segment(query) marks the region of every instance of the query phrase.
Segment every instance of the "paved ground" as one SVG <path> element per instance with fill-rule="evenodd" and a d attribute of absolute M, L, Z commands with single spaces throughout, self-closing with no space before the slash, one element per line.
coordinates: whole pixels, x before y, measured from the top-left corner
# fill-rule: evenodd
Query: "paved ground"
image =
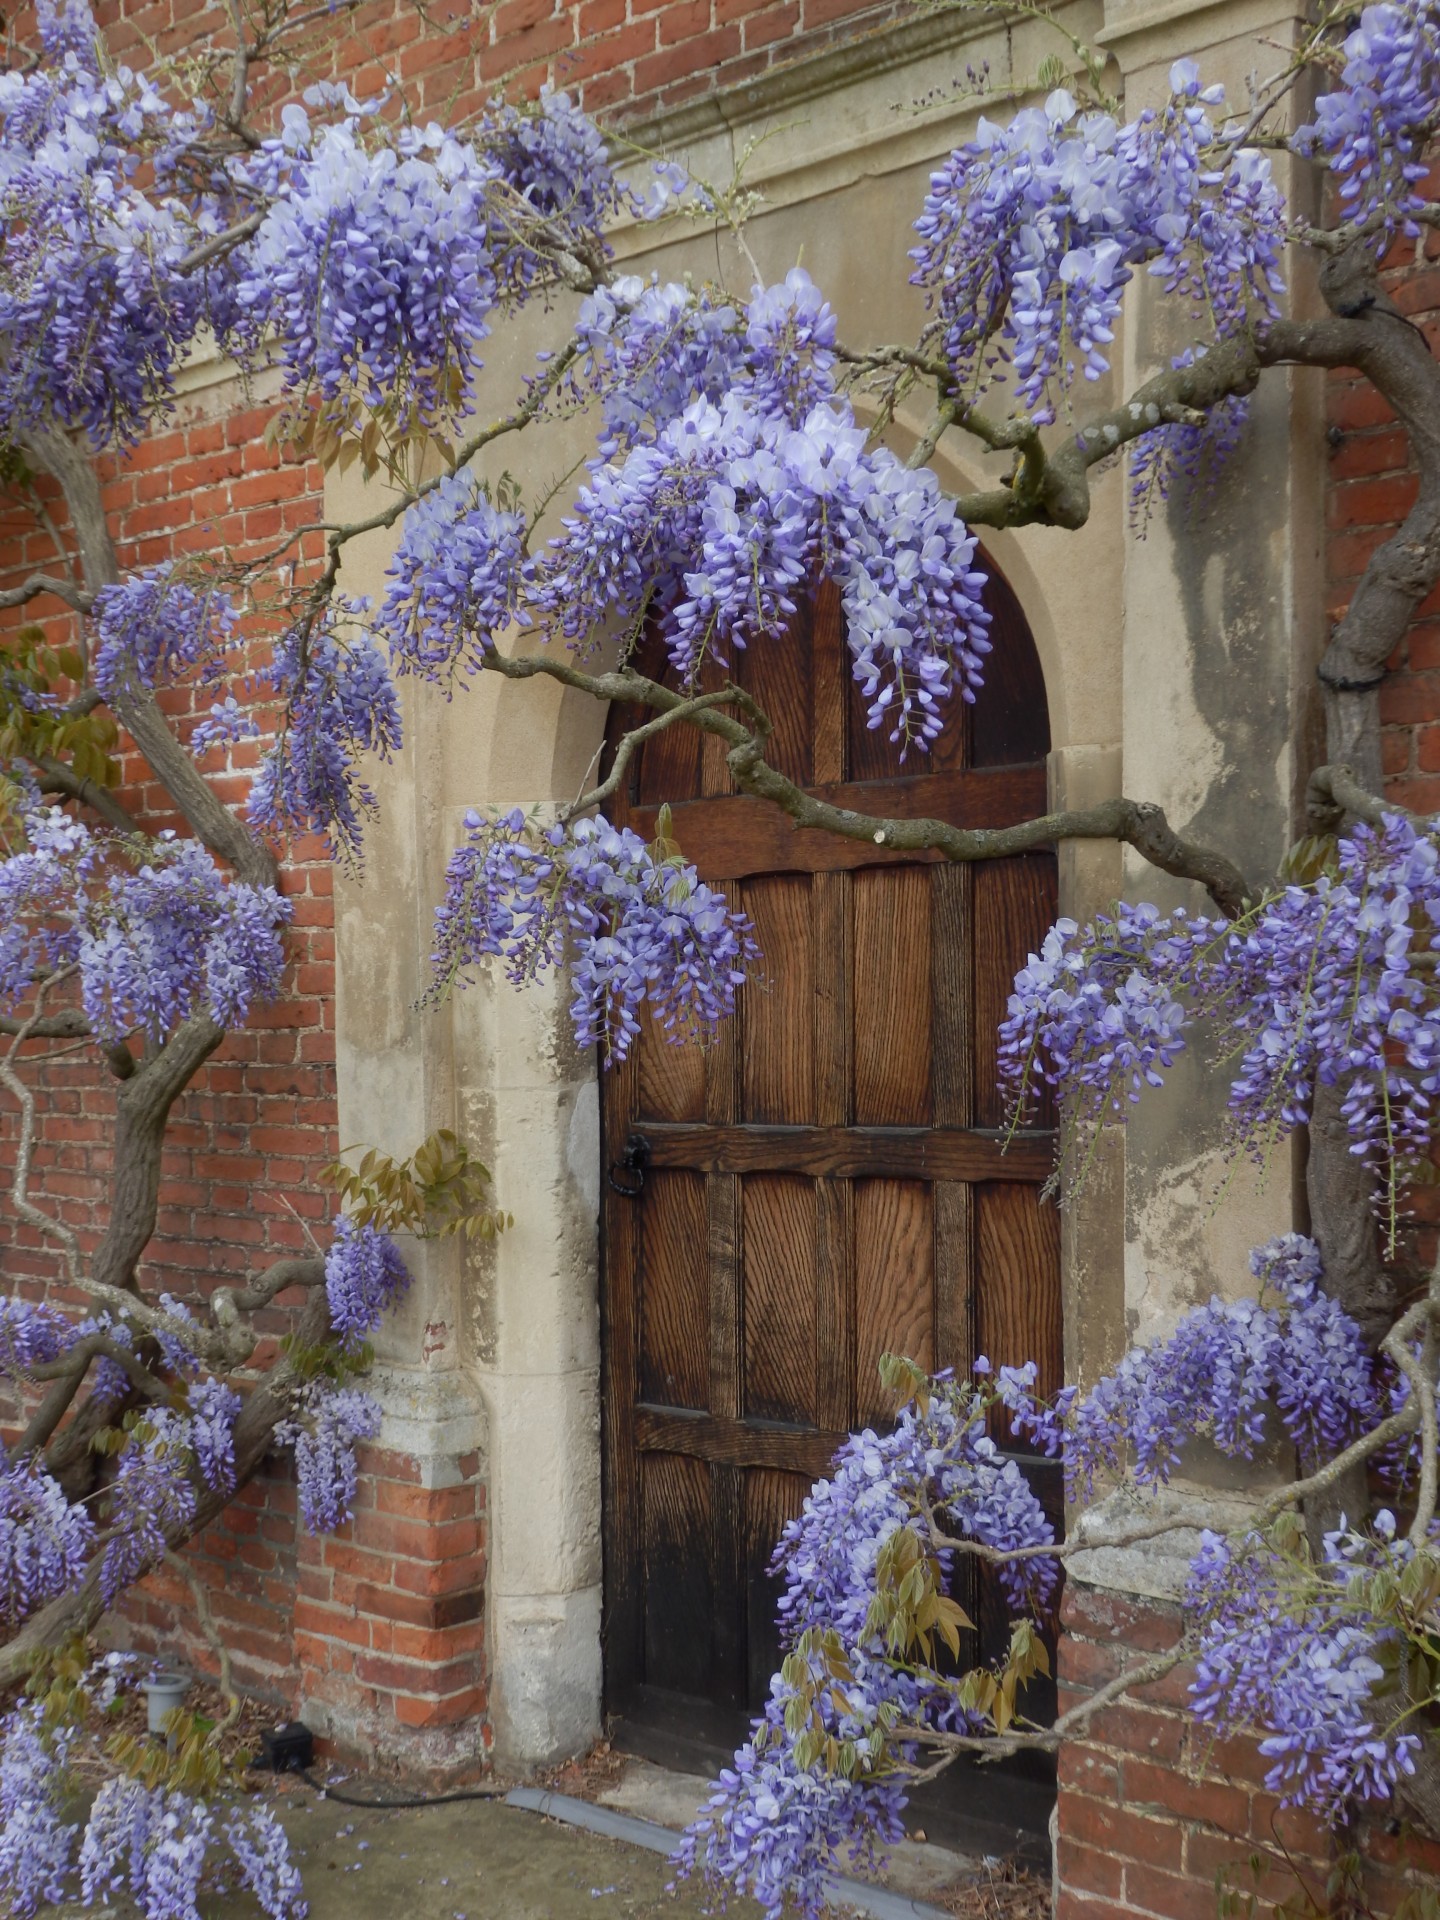
<path fill-rule="evenodd" d="M 699 1896 L 667 1894 L 670 1871 L 663 1856 L 578 1831 L 493 1801 L 388 1813 L 351 1810 L 298 1790 L 285 1798 L 283 1816 L 304 1880 L 312 1920 L 691 1920 L 705 1911 Z M 255 1920 L 260 1910 L 248 1895 L 200 1898 L 201 1920 Z M 735 1920 L 753 1920 L 760 1909 L 738 1900 L 729 1909 Z M 117 1920 L 133 1920 L 129 1902 L 107 1910 Z M 52 1920 L 80 1920 L 83 1909 L 66 1907 Z"/>
<path fill-rule="evenodd" d="M 671 1872 L 663 1856 L 578 1831 L 498 1803 L 473 1803 L 391 1814 L 366 1813 L 311 1799 L 293 1803 L 286 1820 L 304 1876 L 313 1920 L 501 1920 L 688 1920 L 704 1911 L 694 1893 L 676 1897 L 665 1892 Z M 247 1902 L 215 1902 L 215 1915 L 241 1914 Z M 735 1903 L 731 1912 L 748 1920 L 759 1912 L 751 1903 Z"/>
<path fill-rule="evenodd" d="M 672 1871 L 663 1855 L 564 1825 L 494 1799 L 399 1812 L 348 1808 L 291 1780 L 273 1788 L 304 1879 L 312 1920 L 697 1920 L 707 1909 L 698 1889 L 667 1892 Z M 610 1781 L 592 1783 L 589 1796 L 629 1815 L 678 1829 L 689 1819 L 707 1787 L 704 1781 L 630 1761 Z M 907 1842 L 886 1883 L 896 1891 L 925 1898 L 975 1865 L 941 1849 Z M 258 1908 L 248 1895 L 201 1898 L 201 1920 L 257 1920 Z M 730 1920 L 759 1920 L 754 1903 L 732 1899 L 727 1910 Z M 114 1920 L 133 1920 L 134 1908 L 126 1902 L 109 1911 Z M 49 1920 L 80 1920 L 81 1908 L 66 1908 Z M 369 1784 L 352 1780 L 349 1785 L 368 1794 Z"/>

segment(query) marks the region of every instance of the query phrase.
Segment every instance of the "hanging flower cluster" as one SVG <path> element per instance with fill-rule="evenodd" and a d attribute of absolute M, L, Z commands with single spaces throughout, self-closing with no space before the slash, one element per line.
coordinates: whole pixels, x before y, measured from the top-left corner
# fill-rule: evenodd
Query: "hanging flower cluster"
<path fill-rule="evenodd" d="M 661 1028 L 672 1040 L 711 1030 L 733 1011 L 735 994 L 757 952 L 747 923 L 682 860 L 650 848 L 632 831 L 589 818 L 536 833 L 517 809 L 496 820 L 474 812 L 466 816 L 464 842 L 448 863 L 445 900 L 437 911 L 433 961 L 437 987 L 448 990 L 489 956 L 498 956 L 517 985 L 556 965 L 566 952 L 574 994 L 571 1012 L 578 1043 L 585 1047 L 604 1039 L 612 1058 L 623 1059 L 640 1028 L 639 1012 L 646 1004 Z"/>
<path fill-rule="evenodd" d="M 284 960 L 281 931 L 290 908 L 273 889 L 226 881 L 202 845 L 164 835 L 142 844 L 113 834 L 95 834 L 57 808 L 36 808 L 27 819 L 28 847 L 0 862 L 0 1000 L 17 1006 L 44 970 L 73 964 L 79 970 L 83 1007 L 98 1039 L 113 1044 L 139 1029 L 156 1041 L 200 1010 L 223 1025 L 242 1025 L 252 1004 L 273 999 L 281 987 Z"/>
<path fill-rule="evenodd" d="M 408 1290 L 411 1278 L 399 1251 L 390 1236 L 372 1226 L 359 1226 L 342 1214 L 334 1221 L 334 1237 L 325 1258 L 325 1281 L 332 1330 L 349 1350 L 357 1348 Z"/>
<path fill-rule="evenodd" d="M 285 723 L 275 743 L 264 756 L 250 792 L 249 815 L 255 825 L 280 831 L 313 832 L 324 836 L 333 855 L 358 861 L 364 818 L 376 812 L 375 795 L 357 771 L 361 757 L 368 753 L 387 761 L 402 745 L 402 724 L 397 696 L 377 646 L 357 620 L 368 604 L 330 602 L 321 619 L 290 628 L 278 645 L 269 680 L 285 703 Z"/>
<path fill-rule="evenodd" d="M 1434 131 L 1436 98 L 1440 90 L 1440 13 L 1431 0 L 1402 0 L 1401 4 L 1368 5 L 1344 40 L 1340 83 L 1317 100 L 1315 122 L 1297 131 L 1296 148 L 1325 155 L 1339 181 L 1340 199 L 1351 219 L 1378 220 L 1383 237 L 1400 224 L 1409 235 L 1420 231 L 1410 216 L 1425 203 L 1417 188 L 1428 172 L 1423 153 Z"/>
<path fill-rule="evenodd" d="M 392 581 L 375 623 L 398 673 L 413 673 L 447 686 L 458 666 L 473 674 L 517 610 L 530 575 L 523 515 L 493 506 L 473 471 L 464 469 L 444 479 L 409 511 L 389 574 Z"/>
<path fill-rule="evenodd" d="M 1196 64 L 1182 59 L 1170 70 L 1171 98 L 1123 126 L 1107 113 L 1085 110 L 1063 88 L 1001 127 L 982 119 L 979 132 L 935 173 L 917 230 L 913 281 L 928 293 L 937 341 L 963 390 L 978 391 L 1009 367 L 1017 400 L 1037 422 L 1050 421 L 1078 374 L 1095 381 L 1107 371 L 1124 288 L 1142 263 L 1172 293 L 1193 303 L 1206 335 L 1231 333 L 1253 315 L 1274 312 L 1286 226 L 1285 208 L 1265 154 L 1255 150 L 1219 153 L 1208 109 L 1223 102 L 1223 89 L 1201 87 Z"/>
<path fill-rule="evenodd" d="M 935 1623 L 963 1541 L 1017 1556 L 998 1563 L 998 1579 L 1024 1647 L 1030 1621 L 1046 1619 L 1059 1585 L 1051 1525 L 1022 1471 L 987 1435 L 996 1409 L 1004 1409 L 1016 1438 L 1061 1461 L 1072 1494 L 1101 1472 L 1161 1484 L 1197 1440 L 1247 1458 L 1278 1433 L 1295 1443 L 1310 1468 L 1374 1427 L 1394 1398 L 1355 1325 L 1326 1293 L 1315 1243 L 1292 1233 L 1255 1250 L 1250 1265 L 1263 1290 L 1260 1300 L 1217 1301 L 1186 1316 L 1170 1337 L 1136 1351 L 1083 1397 L 1068 1388 L 1048 1403 L 1036 1397 L 1037 1368 L 976 1362 L 970 1385 L 888 1360 L 881 1372 L 913 1394 L 892 1434 L 853 1436 L 782 1535 L 772 1567 L 785 1583 L 777 1608 L 786 1655 L 765 1710 L 676 1855 L 680 1868 L 750 1892 L 773 1918 L 791 1901 L 806 1916 L 820 1912 L 837 1855 L 867 1857 L 901 1838 L 909 1775 L 926 1753 L 926 1737 L 995 1731 L 991 1674 L 943 1661 L 894 1628 L 906 1593 L 916 1618 Z M 1351 1800 L 1388 1797 L 1421 1745 L 1393 1704 L 1396 1641 L 1433 1646 L 1433 1599 L 1440 1590 L 1440 1522 L 1428 1546 L 1400 1540 L 1384 1512 L 1371 1530 L 1341 1529 L 1314 1566 L 1294 1516 L 1265 1537 L 1204 1537 L 1186 1594 L 1200 1640 L 1191 1697 L 1197 1716 L 1220 1735 L 1259 1728 L 1272 1791 L 1340 1823 Z"/>
<path fill-rule="evenodd" d="M 919 1753 L 919 1731 L 972 1732 L 983 1722 L 968 1704 L 962 1675 L 944 1673 L 894 1634 L 895 1609 L 884 1604 L 906 1578 L 941 1595 L 955 1565 L 953 1549 L 924 1550 L 924 1513 L 933 1510 L 945 1527 L 987 1546 L 1008 1548 L 1052 1545 L 1052 1525 L 1019 1467 L 1001 1454 L 986 1431 L 989 1412 L 1001 1397 L 986 1384 L 958 1387 L 943 1377 L 903 1410 L 894 1433 L 857 1433 L 841 1448 L 829 1479 L 817 1483 L 776 1547 L 771 1569 L 784 1583 L 777 1610 L 788 1655 L 762 1715 L 675 1856 L 680 1870 L 750 1893 L 773 1920 L 792 1902 L 805 1917 L 821 1913 L 837 1855 L 866 1861 L 904 1836 L 905 1767 Z M 1006 1563 L 1001 1578 L 1016 1612 L 1043 1618 L 1058 1587 L 1058 1562 L 1040 1555 Z"/>
<path fill-rule="evenodd" d="M 295 1448 L 300 1510 L 307 1529 L 316 1534 L 334 1531 L 352 1517 L 358 1485 L 357 1443 L 374 1438 L 380 1430 L 381 1410 L 374 1400 L 356 1388 L 338 1388 L 323 1380 L 313 1380 L 300 1392 L 295 1417 L 276 1427 L 276 1442 Z"/>
<path fill-rule="evenodd" d="M 1185 1602 L 1200 1623 L 1200 1645 L 1190 1697 L 1198 1718 L 1220 1730 L 1253 1725 L 1264 1730 L 1258 1751 L 1270 1763 L 1265 1785 L 1286 1805 L 1304 1805 L 1340 1825 L 1354 1800 L 1388 1800 L 1400 1779 L 1413 1772 L 1424 1736 L 1395 1724 L 1403 1717 L 1391 1675 L 1401 1636 L 1385 1617 L 1422 1594 L 1434 1579 L 1440 1532 L 1431 1548 L 1397 1537 L 1393 1515 L 1382 1509 L 1370 1531 L 1345 1528 L 1326 1537 L 1318 1568 L 1291 1527 L 1277 1539 L 1250 1535 L 1237 1542 L 1206 1532 L 1192 1569 Z M 1423 1597 L 1413 1624 L 1424 1636 Z"/>
<path fill-rule="evenodd" d="M 842 403 L 816 406 L 797 428 L 763 409 L 740 388 L 717 406 L 700 399 L 624 459 L 595 471 L 538 572 L 534 599 L 557 635 L 581 642 L 611 621 L 635 631 L 654 607 L 676 671 L 689 683 L 707 658 L 727 659 L 730 649 L 779 639 L 810 582 L 828 577 L 839 582 L 853 671 L 868 701 L 870 723 L 895 740 L 928 743 L 939 734 L 951 695 L 973 700 L 990 645 L 973 538 L 928 470 L 909 471 L 884 448 L 873 448 Z"/>
<path fill-rule="evenodd" d="M 228 596 L 214 585 L 192 585 L 174 566 L 161 564 L 98 591 L 91 615 L 97 637 L 89 668 L 95 686 L 108 701 L 123 689 L 130 672 L 148 690 L 197 673 L 203 684 L 212 684 L 223 671 L 223 659 L 232 644 L 238 615 Z"/>
<path fill-rule="evenodd" d="M 1082 1121 L 1122 1115 L 1146 1085 L 1157 1085 L 1184 1045 L 1185 1031 L 1202 1014 L 1211 1030 L 1229 1034 L 1241 1054 L 1229 1101 L 1234 1140 L 1262 1159 L 1285 1134 L 1307 1121 L 1317 1083 L 1338 1088 L 1355 1151 L 1374 1168 L 1380 1199 L 1391 1218 L 1408 1171 L 1427 1154 L 1440 1075 L 1440 1004 L 1434 989 L 1433 955 L 1440 953 L 1440 848 L 1428 826 L 1397 813 L 1379 830 L 1361 827 L 1337 845 L 1333 872 L 1268 896 L 1233 923 L 1127 904 L 1083 929 L 1061 919 L 1016 979 L 999 1051 L 1003 1071 L 1020 1106 L 1036 1076 L 1055 1087 Z"/>

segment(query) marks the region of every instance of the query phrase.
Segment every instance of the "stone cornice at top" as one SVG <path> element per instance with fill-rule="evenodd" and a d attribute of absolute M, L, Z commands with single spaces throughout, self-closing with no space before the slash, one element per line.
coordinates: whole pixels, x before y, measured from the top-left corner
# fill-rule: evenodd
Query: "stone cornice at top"
<path fill-rule="evenodd" d="M 997 8 L 992 12 L 952 11 L 881 24 L 846 42 L 796 57 L 754 79 L 719 88 L 705 97 L 614 128 L 614 149 L 623 159 L 627 149 L 683 157 L 700 178 L 728 180 L 735 157 L 747 141 L 764 134 L 745 172 L 745 184 L 762 189 L 766 208 L 790 204 L 842 187 L 856 179 L 934 163 L 971 135 L 979 115 L 1004 111 L 1030 90 L 1041 60 L 1059 44 L 1053 31 L 1031 18 Z M 684 222 L 673 219 L 651 224 L 624 220 L 611 231 L 621 257 L 648 251 L 681 233 Z M 988 57 L 998 84 L 982 97 L 945 86 L 950 74 Z M 1062 10 L 1082 37 L 1096 38 L 1104 18 L 1099 0 L 1074 0 Z M 948 68 L 944 58 L 963 49 L 965 59 Z M 805 108 L 825 108 L 826 120 L 802 114 Z"/>

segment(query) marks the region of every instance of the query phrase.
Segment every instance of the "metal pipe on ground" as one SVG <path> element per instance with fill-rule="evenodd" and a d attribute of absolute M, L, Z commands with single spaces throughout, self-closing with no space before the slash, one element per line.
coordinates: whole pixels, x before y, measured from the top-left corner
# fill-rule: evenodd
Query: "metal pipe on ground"
<path fill-rule="evenodd" d="M 666 1827 L 568 1796 L 541 1789 L 516 1787 L 505 1796 L 505 1803 L 610 1838 L 669 1856 L 674 1852 L 680 1836 Z M 826 1897 L 836 1905 L 854 1909 L 873 1920 L 951 1920 L 942 1909 L 839 1874 L 826 1877 Z"/>

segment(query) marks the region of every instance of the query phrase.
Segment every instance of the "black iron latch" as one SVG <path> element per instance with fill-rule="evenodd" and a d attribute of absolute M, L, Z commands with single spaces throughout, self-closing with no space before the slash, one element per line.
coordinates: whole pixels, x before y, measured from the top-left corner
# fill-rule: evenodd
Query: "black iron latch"
<path fill-rule="evenodd" d="M 650 1147 L 648 1141 L 639 1133 L 632 1133 L 627 1140 L 620 1160 L 610 1167 L 608 1177 L 611 1188 L 623 1197 L 636 1198 L 643 1192 L 645 1171 L 650 1159 Z M 626 1184 L 616 1175 L 630 1175 L 630 1183 Z"/>

